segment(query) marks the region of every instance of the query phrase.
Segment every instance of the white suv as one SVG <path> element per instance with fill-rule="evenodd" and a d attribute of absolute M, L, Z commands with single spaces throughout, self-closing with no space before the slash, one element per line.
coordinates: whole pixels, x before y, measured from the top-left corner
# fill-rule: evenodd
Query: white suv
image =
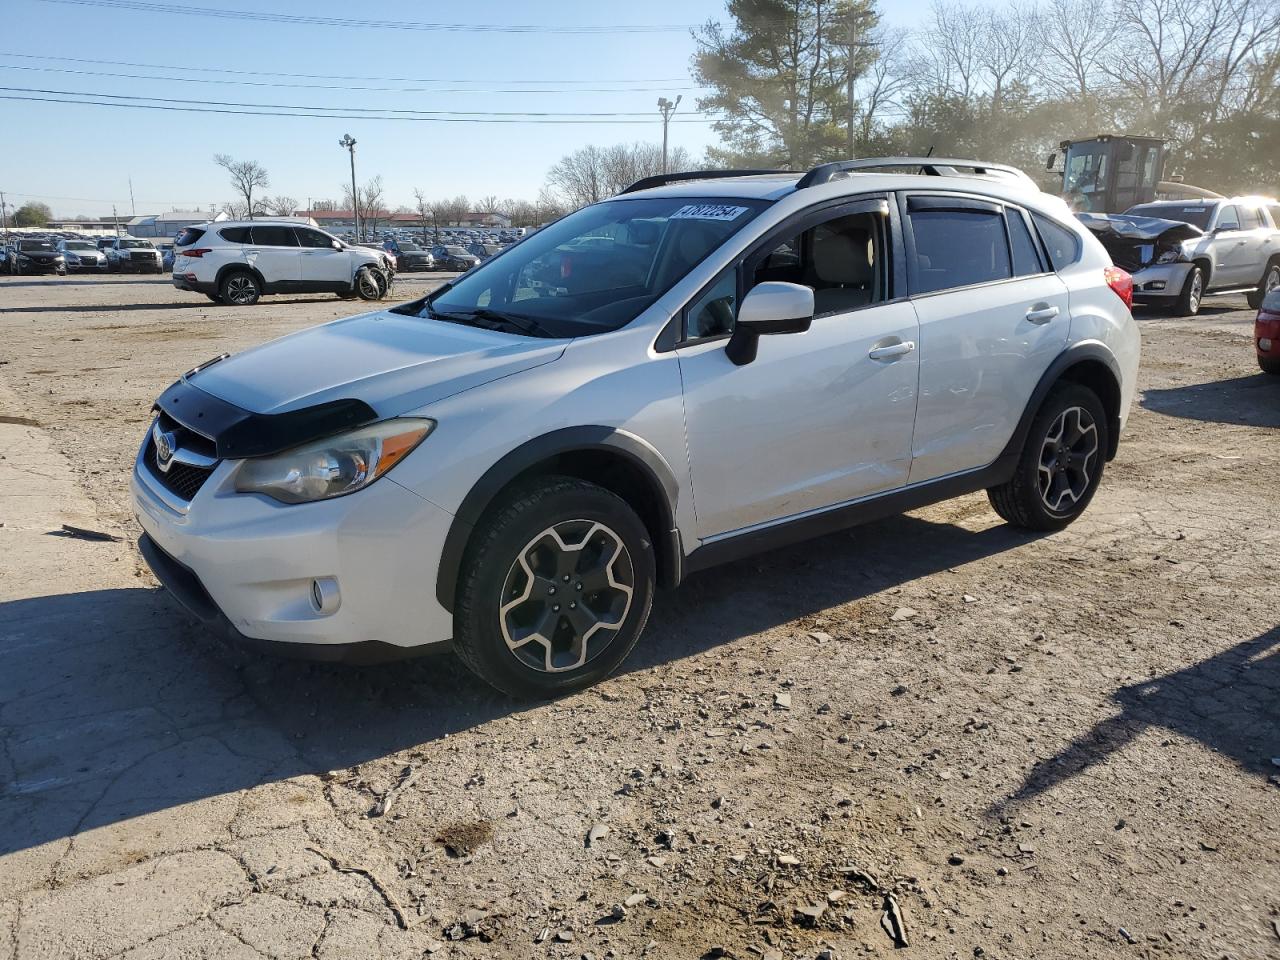
<path fill-rule="evenodd" d="M 386 294 L 393 268 L 384 252 L 347 244 L 320 230 L 290 222 L 257 221 L 204 223 L 187 227 L 176 237 L 172 279 L 175 288 L 203 293 L 216 302 L 245 306 L 255 304 L 263 294 L 286 293 L 331 292 L 347 298 L 380 299 Z"/>
<path fill-rule="evenodd" d="M 617 668 L 642 633 L 656 591 L 710 565 L 984 488 L 1003 519 L 1036 530 L 1060 529 L 1082 514 L 1113 455 L 1135 391 L 1140 339 L 1129 310 L 1127 277 L 1060 200 L 1040 193 L 1019 174 L 983 164 L 907 159 L 921 173 L 875 173 L 867 160 L 824 165 L 804 174 L 686 174 L 654 178 L 548 226 L 423 299 L 326 324 L 190 370 L 157 399 L 157 417 L 138 454 L 132 485 L 143 551 L 157 576 L 196 616 L 236 637 L 324 659 L 375 659 L 451 644 L 466 664 L 494 686 L 517 695 L 550 696 L 594 682 Z"/>

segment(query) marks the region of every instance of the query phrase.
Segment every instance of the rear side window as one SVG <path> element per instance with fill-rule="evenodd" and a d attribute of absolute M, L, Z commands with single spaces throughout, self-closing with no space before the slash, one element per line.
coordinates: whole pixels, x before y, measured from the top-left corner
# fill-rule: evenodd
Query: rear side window
<path fill-rule="evenodd" d="M 249 237 L 249 227 L 232 227 L 230 228 L 224 228 L 219 231 L 220 236 L 229 243 L 245 244 L 250 242 Z"/>
<path fill-rule="evenodd" d="M 298 241 L 292 228 L 280 226 L 255 226 L 250 229 L 253 245 L 283 247 L 298 247 Z"/>
<path fill-rule="evenodd" d="M 1280 230 L 1280 204 L 1268 204 L 1266 208 L 1270 215 L 1273 227 Z"/>
<path fill-rule="evenodd" d="M 1263 225 L 1259 211 L 1252 207 L 1242 206 L 1238 208 L 1240 216 L 1240 224 L 1242 229 L 1247 230 L 1255 229 Z"/>
<path fill-rule="evenodd" d="M 1011 278 L 1010 254 L 1003 217 L 997 210 L 975 209 L 926 209 L 909 211 L 915 247 L 915 260 L 911 284 L 913 295 Z"/>
<path fill-rule="evenodd" d="M 1006 208 L 1014 276 L 1025 276 L 1039 274 L 1044 270 L 1036 244 L 1026 224 L 1025 218 L 1021 211 L 1015 208 Z"/>
<path fill-rule="evenodd" d="M 196 243 L 205 235 L 205 229 L 194 227 L 187 227 L 180 232 L 174 242 L 176 246 L 188 246 Z"/>
<path fill-rule="evenodd" d="M 1032 213 L 1032 219 L 1048 253 L 1053 269 L 1058 272 L 1078 260 L 1081 252 L 1081 244 L 1076 234 L 1069 229 L 1038 213 Z"/>

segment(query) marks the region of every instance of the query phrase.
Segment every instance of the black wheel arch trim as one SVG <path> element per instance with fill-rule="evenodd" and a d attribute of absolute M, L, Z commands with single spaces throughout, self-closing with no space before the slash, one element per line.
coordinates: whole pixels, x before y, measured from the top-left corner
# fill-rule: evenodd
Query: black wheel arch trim
<path fill-rule="evenodd" d="M 255 278 L 259 286 L 260 295 L 267 292 L 268 285 L 262 274 L 256 267 L 246 263 L 229 263 L 221 267 L 216 274 L 214 282 L 214 288 L 220 291 L 224 278 L 231 272 L 248 272 Z"/>
<path fill-rule="evenodd" d="M 1108 403 L 1110 397 L 1099 396 L 1108 414 L 1108 442 L 1106 457 L 1108 462 L 1114 458 L 1118 448 L 1121 406 L 1123 396 L 1122 379 L 1119 362 L 1109 348 L 1100 341 L 1087 340 L 1074 343 L 1057 356 L 1039 380 L 1009 441 L 997 460 L 1014 464 L 1020 455 L 1032 422 L 1051 389 L 1068 374 L 1074 368 L 1086 363 L 1101 363 L 1111 375 L 1111 386 L 1115 393 L 1116 402 L 1112 410 Z"/>
<path fill-rule="evenodd" d="M 375 410 L 362 400 L 342 399 L 277 414 L 263 414 L 246 410 L 201 390 L 184 375 L 156 399 L 155 406 L 183 426 L 213 441 L 217 458 L 238 459 L 270 455 L 378 419 Z"/>
<path fill-rule="evenodd" d="M 463 559 L 473 531 L 500 492 L 519 476 L 542 464 L 564 455 L 598 452 L 616 455 L 640 471 L 654 493 L 660 515 L 660 529 L 654 531 L 662 586 L 675 587 L 682 576 L 684 554 L 675 520 L 679 489 L 674 473 L 664 457 L 649 443 L 636 435 L 609 426 L 586 425 L 560 429 L 526 441 L 503 456 L 478 479 L 459 506 L 444 541 L 436 584 L 437 599 L 446 610 L 453 612 Z"/>

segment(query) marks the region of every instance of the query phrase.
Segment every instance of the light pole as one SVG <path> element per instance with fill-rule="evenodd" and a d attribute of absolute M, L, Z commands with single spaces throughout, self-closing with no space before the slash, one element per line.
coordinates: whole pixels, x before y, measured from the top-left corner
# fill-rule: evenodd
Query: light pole
<path fill-rule="evenodd" d="M 6 205 L 4 193 L 0 190 L 0 232 L 7 238 L 8 232 L 6 209 Z"/>
<path fill-rule="evenodd" d="M 348 133 L 339 141 L 339 145 L 347 149 L 350 153 L 352 195 L 351 193 L 356 243 L 361 243 L 361 238 L 358 205 L 358 199 L 354 161 L 354 152 L 357 141 Z"/>
<path fill-rule="evenodd" d="M 675 111 L 682 99 L 682 95 L 678 95 L 675 100 L 671 101 L 664 97 L 658 99 L 657 105 L 663 121 L 662 174 L 668 174 L 668 127 L 671 116 Z"/>

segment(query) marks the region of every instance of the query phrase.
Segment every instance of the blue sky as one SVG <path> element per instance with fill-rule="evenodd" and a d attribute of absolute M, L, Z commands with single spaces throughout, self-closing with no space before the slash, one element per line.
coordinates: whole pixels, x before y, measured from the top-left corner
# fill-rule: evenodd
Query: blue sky
<path fill-rule="evenodd" d="M 661 139 L 656 98 L 684 93 L 679 117 L 688 122 L 697 93 L 687 76 L 694 44 L 686 28 L 657 32 L 445 32 L 237 20 L 139 10 L 153 4 L 131 0 L 7 0 L 0 37 L 0 86 L 211 101 L 406 110 L 618 112 L 640 114 L 637 124 L 432 123 L 201 114 L 0 100 L 0 187 L 14 206 L 35 198 L 48 202 L 58 215 L 130 213 L 130 175 L 138 214 L 219 203 L 232 197 L 225 175 L 211 160 L 215 152 L 262 161 L 273 178 L 269 193 L 337 199 L 350 168 L 337 139 L 349 131 L 357 140 L 357 176 L 383 175 L 389 204 L 411 203 L 415 186 L 432 196 L 535 197 L 550 165 L 566 152 L 586 144 Z M 177 0 L 169 9 L 251 11 L 298 16 L 476 24 L 530 24 L 564 30 L 612 26 L 683 26 L 723 15 L 724 0 L 648 0 L 643 4 L 586 0 L 477 0 L 456 4 L 353 3 L 349 0 Z M 191 71 L 196 67 L 222 70 L 441 81 L 417 85 L 432 92 L 355 91 L 350 86 L 413 86 L 406 84 Z M 671 141 L 698 156 L 713 139 L 708 123 L 673 122 Z M 905 26 L 926 0 L 910 0 L 887 7 L 886 17 Z M 112 77 L 101 73 L 242 81 L 215 83 Z M 78 62 L 85 59 L 184 67 L 183 71 Z M 504 92 L 535 85 L 540 93 Z"/>

